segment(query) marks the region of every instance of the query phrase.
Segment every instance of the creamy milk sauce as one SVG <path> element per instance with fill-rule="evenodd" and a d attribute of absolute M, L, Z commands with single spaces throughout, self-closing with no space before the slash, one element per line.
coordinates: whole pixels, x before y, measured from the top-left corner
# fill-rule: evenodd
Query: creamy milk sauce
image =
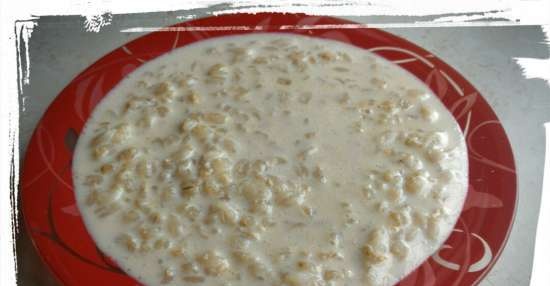
<path fill-rule="evenodd" d="M 467 182 L 467 159 L 464 138 L 455 120 L 435 96 L 420 82 L 400 68 L 362 49 L 334 41 L 281 34 L 257 34 L 207 40 L 175 50 L 146 64 L 128 76 L 96 107 L 77 144 L 73 169 L 77 201 L 87 228 L 99 247 L 131 275 L 148 285 L 391 285 L 410 272 L 437 249 L 452 230 L 465 198 Z"/>

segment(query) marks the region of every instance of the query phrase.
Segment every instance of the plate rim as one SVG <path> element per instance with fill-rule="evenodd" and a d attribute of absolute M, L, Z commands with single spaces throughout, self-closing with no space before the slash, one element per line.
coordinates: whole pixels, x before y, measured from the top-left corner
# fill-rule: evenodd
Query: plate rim
<path fill-rule="evenodd" d="M 17 192 L 20 197 L 20 203 L 18 209 L 21 213 L 21 217 L 27 234 L 41 262 L 45 264 L 49 272 L 53 274 L 55 280 L 62 285 L 69 285 L 58 270 L 47 257 L 48 250 L 44 254 L 45 248 L 39 246 L 35 240 L 35 235 L 32 231 L 24 201 L 24 175 L 26 167 L 30 160 L 27 152 L 29 147 L 33 141 L 37 140 L 37 134 L 43 121 L 54 109 L 54 104 L 62 94 L 66 93 L 70 85 L 78 79 L 90 72 L 90 69 L 103 60 L 125 46 L 136 42 L 153 34 L 159 33 L 159 31 L 155 31 L 140 36 L 130 41 L 125 42 L 121 45 L 110 50 L 99 57 L 77 74 L 63 87 L 49 104 L 38 121 L 29 139 L 24 159 L 21 163 L 20 181 Z M 477 285 L 490 273 L 494 266 L 501 256 L 508 243 L 512 231 L 515 225 L 515 220 L 517 213 L 519 198 L 519 180 L 517 172 L 517 161 L 508 135 L 501 121 L 496 113 L 473 84 L 464 75 L 460 73 L 452 66 L 448 64 L 436 55 L 411 41 L 402 37 L 386 31 L 382 29 L 367 27 L 361 29 L 371 29 L 380 32 L 385 36 L 414 47 L 418 51 L 429 53 L 433 58 L 438 61 L 437 65 L 443 66 L 457 75 L 474 89 L 488 106 L 495 120 L 501 125 L 507 146 L 510 150 L 509 155 L 512 161 L 510 167 L 514 172 L 514 201 L 512 209 L 512 215 L 510 220 L 501 245 L 495 253 L 492 260 L 484 269 L 482 274 L 478 276 L 472 285 Z M 261 12 L 254 14 L 268 17 L 279 16 L 314 17 L 335 20 L 343 24 L 359 24 L 359 23 L 338 17 L 309 15 L 302 13 Z M 180 27 L 198 21 L 205 21 L 217 18 L 230 16 L 235 17 L 251 15 L 248 13 L 232 13 L 215 16 L 202 17 L 170 25 L 164 28 Z M 225 35 L 213 36 L 191 42 L 194 43 L 205 40 L 219 37 L 232 36 L 233 34 Z M 429 257 L 418 266 L 422 265 L 432 256 L 427 256 Z M 274 31 L 265 30 L 264 33 L 273 33 Z M 415 74 L 400 66 L 404 70 L 416 76 Z M 161 56 L 170 51 L 165 51 L 157 56 Z M 189 45 L 187 43 L 178 47 L 179 48 Z M 123 75 L 117 82 L 117 83 L 124 79 Z M 472 160 L 468 157 L 468 165 Z M 408 275 L 416 271 L 416 269 L 411 271 Z M 105 93 L 105 96 L 109 93 L 110 90 Z M 400 285 L 400 281 L 395 285 Z M 379 56 L 389 60 L 382 56 L 377 54 Z M 470 171 L 468 175 L 470 178 Z"/>

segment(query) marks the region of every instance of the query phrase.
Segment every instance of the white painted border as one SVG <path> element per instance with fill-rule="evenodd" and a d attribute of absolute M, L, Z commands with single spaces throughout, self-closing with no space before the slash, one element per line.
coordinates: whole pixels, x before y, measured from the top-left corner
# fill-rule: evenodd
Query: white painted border
<path fill-rule="evenodd" d="M 4 137 L 0 142 L 0 278 L 3 285 L 9 286 L 16 285 L 13 232 L 14 226 L 9 196 L 10 172 L 15 173 L 14 184 L 18 183 L 19 166 L 18 141 L 18 88 L 17 75 L 21 77 L 21 84 L 28 84 L 28 66 L 18 70 L 17 63 L 16 36 L 22 36 L 19 43 L 26 45 L 32 30 L 26 30 L 21 34 L 15 34 L 15 21 L 31 19 L 31 15 L 82 15 L 86 20 L 86 29 L 95 33 L 110 22 L 110 14 L 182 10 L 205 7 L 223 2 L 210 0 L 182 1 L 175 0 L 133 1 L 131 6 L 125 1 L 53 0 L 46 1 L 34 0 L 20 0 L 11 5 L 6 1 L 0 1 L 0 92 L 3 102 L 0 103 L 0 133 Z M 220 13 L 269 11 L 290 12 L 301 12 L 312 14 L 343 16 L 388 15 L 400 15 L 419 16 L 449 14 L 440 16 L 429 22 L 405 23 L 386 23 L 384 27 L 421 26 L 448 26 L 473 25 L 466 20 L 480 20 L 475 25 L 508 25 L 512 24 L 531 25 L 550 25 L 550 0 L 511 0 L 507 1 L 495 0 L 428 1 L 374 0 L 367 1 L 353 0 L 340 1 L 337 6 L 335 0 L 315 1 L 275 1 L 269 7 L 259 6 L 267 3 L 263 0 L 233 1 L 232 8 Z M 541 77 L 550 82 L 550 77 L 545 70 L 549 64 L 548 60 L 517 59 L 527 77 Z M 547 268 L 540 268 L 543 262 L 537 260 L 533 269 L 534 285 L 550 285 Z M 539 222 L 540 225 L 550 225 L 546 214 Z M 23 50 L 22 57 L 28 59 L 28 50 Z M 539 251 L 541 238 L 537 237 L 537 251 Z M 548 181 L 545 181 L 546 192 L 550 191 Z M 491 18 L 500 18 L 504 21 L 491 21 Z M 547 254 L 536 257 L 550 259 Z M 12 170 L 11 162 L 12 158 L 16 164 Z M 549 31 L 548 26 L 544 29 L 548 36 Z M 548 164 L 544 172 L 549 173 Z M 14 198 L 17 202 L 17 191 Z"/>
<path fill-rule="evenodd" d="M 536 286 L 549 285 L 548 271 L 550 268 L 550 260 L 548 257 L 550 253 L 550 184 L 550 122 L 544 124 L 546 135 L 546 144 L 544 170 L 543 189 L 542 189 L 540 210 L 535 244 L 534 257 L 531 279 L 531 286 Z"/>

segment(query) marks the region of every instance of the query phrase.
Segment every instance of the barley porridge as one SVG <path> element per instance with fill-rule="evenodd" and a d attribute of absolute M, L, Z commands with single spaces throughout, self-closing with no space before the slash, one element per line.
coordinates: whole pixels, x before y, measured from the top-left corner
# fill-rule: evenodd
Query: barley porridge
<path fill-rule="evenodd" d="M 402 278 L 438 249 L 451 231 L 460 213 L 467 189 L 467 154 L 463 136 L 455 120 L 437 98 L 423 84 L 400 68 L 365 50 L 339 42 L 285 34 L 256 34 L 205 40 L 173 51 L 145 64 L 126 78 L 96 107 L 77 144 L 73 169 L 76 197 L 85 225 L 100 249 L 116 260 L 122 269 L 146 285 L 285 285 L 289 286 L 354 285 L 390 285 Z"/>

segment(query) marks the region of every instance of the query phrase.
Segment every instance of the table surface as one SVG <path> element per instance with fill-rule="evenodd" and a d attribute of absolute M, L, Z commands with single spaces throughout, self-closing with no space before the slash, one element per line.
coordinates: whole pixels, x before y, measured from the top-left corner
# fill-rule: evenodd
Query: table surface
<path fill-rule="evenodd" d="M 544 157 L 544 122 L 550 122 L 550 87 L 541 79 L 525 79 L 513 58 L 549 58 L 548 46 L 544 44 L 544 35 L 540 27 L 534 26 L 485 27 L 466 27 L 394 28 L 386 30 L 422 46 L 454 67 L 477 88 L 497 113 L 511 141 L 517 167 L 519 200 L 515 222 L 508 243 L 496 265 L 480 285 L 515 286 L 528 284 L 531 271 L 535 232 L 539 209 Z M 22 159 L 32 132 L 47 107 L 74 76 L 105 54 L 130 40 L 142 35 L 142 33 L 121 33 L 120 29 L 133 27 L 164 26 L 183 21 L 177 16 L 204 15 L 210 10 L 122 15 L 114 15 L 111 25 L 104 27 L 99 33 L 85 32 L 83 28 L 83 18 L 79 16 L 41 17 L 29 43 L 30 55 L 30 83 L 23 88 L 20 118 L 20 153 Z M 18 280 L 20 286 L 49 286 L 58 285 L 38 256 L 22 224 L 17 241 L 18 265 Z M 348 17 L 353 20 L 361 22 L 386 22 L 395 20 L 382 17 Z"/>

